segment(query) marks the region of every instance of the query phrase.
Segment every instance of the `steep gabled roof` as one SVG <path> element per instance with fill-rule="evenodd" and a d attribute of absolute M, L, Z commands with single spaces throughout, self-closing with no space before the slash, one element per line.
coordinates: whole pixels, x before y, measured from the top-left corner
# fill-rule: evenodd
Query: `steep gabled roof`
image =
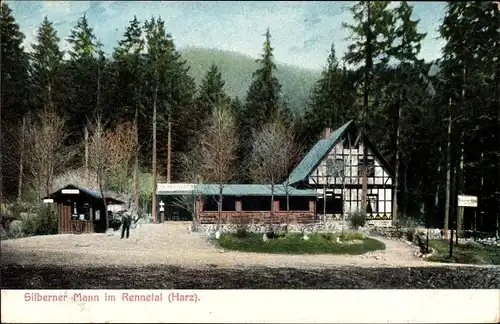
<path fill-rule="evenodd" d="M 352 121 L 349 121 L 339 128 L 332 133 L 328 138 L 318 141 L 315 145 L 307 154 L 289 175 L 288 180 L 289 185 L 292 185 L 304 179 L 308 176 L 323 158 L 331 149 L 346 130 L 352 123 Z"/>

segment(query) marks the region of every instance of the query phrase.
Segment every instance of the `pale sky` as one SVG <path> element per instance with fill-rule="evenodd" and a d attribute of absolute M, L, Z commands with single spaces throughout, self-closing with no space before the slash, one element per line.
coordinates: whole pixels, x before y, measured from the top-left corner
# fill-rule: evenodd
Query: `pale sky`
<path fill-rule="evenodd" d="M 54 24 L 64 50 L 67 46 L 65 39 L 80 17 L 85 13 L 99 40 L 104 43 L 106 53 L 110 54 L 135 14 L 141 22 L 154 16 L 161 16 L 166 22 L 166 29 L 174 38 L 177 48 L 193 47 L 212 48 L 236 52 L 256 57 L 261 53 L 266 27 L 270 28 L 275 57 L 277 62 L 309 69 L 320 69 L 325 65 L 331 44 L 334 44 L 339 58 L 346 50 L 348 32 L 342 28 L 342 22 L 351 22 L 352 18 L 348 9 L 354 2 L 350 1 L 336 2 L 311 1 L 307 2 L 277 1 L 185 1 L 6 1 L 13 10 L 13 14 L 22 31 L 26 35 L 25 48 L 29 51 L 34 39 L 36 30 L 46 15 Z M 414 7 L 414 17 L 420 19 L 419 30 L 428 34 L 422 45 L 421 57 L 430 60 L 438 58 L 444 41 L 439 38 L 438 29 L 444 14 L 446 2 L 410 2 Z"/>

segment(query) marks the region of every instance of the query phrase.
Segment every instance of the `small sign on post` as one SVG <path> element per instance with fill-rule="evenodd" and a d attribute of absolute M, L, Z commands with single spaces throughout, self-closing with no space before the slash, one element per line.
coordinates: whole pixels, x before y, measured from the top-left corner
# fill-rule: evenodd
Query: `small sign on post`
<path fill-rule="evenodd" d="M 477 196 L 470 196 L 462 195 L 458 195 L 458 207 L 477 207 L 478 203 Z"/>
<path fill-rule="evenodd" d="M 466 207 L 471 207 L 476 208 L 478 204 L 478 201 L 477 196 L 459 195 L 458 194 L 457 201 L 458 208 L 457 212 L 459 211 L 463 214 L 463 208 Z M 453 253 L 453 226 L 451 227 L 450 244 L 450 252 L 449 256 L 451 260 Z M 456 234 L 455 237 L 456 241 L 456 245 L 458 245 L 458 234 L 459 230 L 458 217 L 459 217 L 458 212 L 455 219 L 456 230 Z M 474 230 L 474 237 L 475 235 L 475 228 Z M 475 221 L 475 216 L 474 218 L 474 223 Z"/>

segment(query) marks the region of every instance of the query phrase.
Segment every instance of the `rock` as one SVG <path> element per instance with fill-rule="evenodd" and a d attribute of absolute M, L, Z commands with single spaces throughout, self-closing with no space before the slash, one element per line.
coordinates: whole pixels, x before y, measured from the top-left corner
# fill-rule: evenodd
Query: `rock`
<path fill-rule="evenodd" d="M 219 239 L 221 234 L 220 235 L 220 231 L 216 231 L 215 234 L 215 238 L 218 240 Z"/>
<path fill-rule="evenodd" d="M 303 239 L 304 240 L 306 241 L 309 240 L 309 236 L 308 238 L 307 234 L 304 234 Z"/>
<path fill-rule="evenodd" d="M 113 230 L 115 229 L 110 228 L 106 230 L 105 234 L 108 236 L 113 236 L 115 231 Z"/>
<path fill-rule="evenodd" d="M 264 233 L 262 238 L 263 242 L 266 242 L 268 239 L 267 235 L 265 234 Z"/>

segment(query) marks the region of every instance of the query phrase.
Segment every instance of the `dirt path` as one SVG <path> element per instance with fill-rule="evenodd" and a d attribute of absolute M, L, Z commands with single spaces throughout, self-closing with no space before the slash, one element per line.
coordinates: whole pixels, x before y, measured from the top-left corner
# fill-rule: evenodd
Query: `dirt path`
<path fill-rule="evenodd" d="M 192 267 L 214 266 L 227 268 L 260 266 L 275 267 L 307 268 L 349 266 L 366 267 L 424 267 L 450 265 L 428 262 L 414 256 L 415 248 L 401 241 L 376 238 L 386 244 L 386 250 L 367 253 L 363 255 L 354 256 L 346 255 L 283 255 L 234 252 L 224 251 L 208 242 L 203 233 L 188 233 L 188 223 L 173 222 L 164 224 L 145 224 L 138 228 L 131 230 L 131 238 L 121 240 L 119 235 L 107 236 L 102 234 L 58 235 L 32 237 L 1 242 L 2 264 L 14 263 L 21 265 L 83 265 L 87 266 L 118 265 L 140 266 L 153 264 Z"/>

